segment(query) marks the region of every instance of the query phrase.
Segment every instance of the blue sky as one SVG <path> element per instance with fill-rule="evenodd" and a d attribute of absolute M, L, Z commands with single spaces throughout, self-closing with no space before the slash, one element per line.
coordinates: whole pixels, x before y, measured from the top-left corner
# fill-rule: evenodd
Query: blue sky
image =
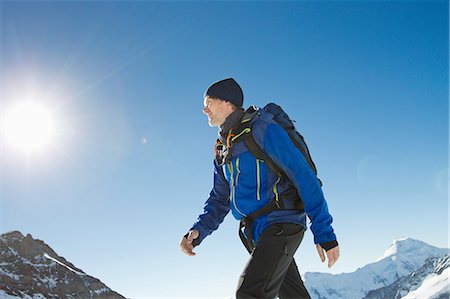
<path fill-rule="evenodd" d="M 138 298 L 169 298 L 231 297 L 247 256 L 237 236 L 237 223 L 229 214 L 221 227 L 198 248 L 196 257 L 185 257 L 178 248 L 179 240 L 200 213 L 212 183 L 212 150 L 217 129 L 208 127 L 206 117 L 201 113 L 203 92 L 210 83 L 232 75 L 241 85 L 245 94 L 244 106 L 255 104 L 261 106 L 270 101 L 278 102 L 289 113 L 306 139 L 322 180 L 342 252 L 342 257 L 330 273 L 350 272 L 380 257 L 394 239 L 405 236 L 419 239 L 439 247 L 448 247 L 448 95 L 448 11 L 447 1 L 279 2 L 112 2 L 104 1 L 50 2 L 1 1 L 1 112 L 28 98 L 50 108 L 58 121 L 58 133 L 46 151 L 24 155 L 1 143 L 0 231 L 20 230 L 48 243 L 56 252 L 127 297 Z M 309 230 L 296 256 L 301 271 L 330 271 L 318 259 Z"/>

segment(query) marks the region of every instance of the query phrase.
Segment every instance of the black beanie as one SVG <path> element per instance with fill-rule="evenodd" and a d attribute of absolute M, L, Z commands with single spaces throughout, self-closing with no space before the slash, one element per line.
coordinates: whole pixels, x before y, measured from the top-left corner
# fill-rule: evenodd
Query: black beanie
<path fill-rule="evenodd" d="M 228 101 L 232 103 L 238 107 L 242 107 L 243 103 L 243 93 L 241 88 L 237 82 L 232 78 L 228 78 L 216 82 L 211 85 L 205 92 L 204 96 L 209 96 L 214 98 L 218 98 L 222 100 Z"/>

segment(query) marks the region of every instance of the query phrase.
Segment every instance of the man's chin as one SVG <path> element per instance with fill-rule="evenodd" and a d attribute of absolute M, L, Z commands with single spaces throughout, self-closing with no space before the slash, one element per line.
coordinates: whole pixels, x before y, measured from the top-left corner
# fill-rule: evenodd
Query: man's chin
<path fill-rule="evenodd" d="M 208 119 L 208 123 L 210 127 L 214 127 L 217 126 L 216 122 L 214 120 L 210 119 Z"/>

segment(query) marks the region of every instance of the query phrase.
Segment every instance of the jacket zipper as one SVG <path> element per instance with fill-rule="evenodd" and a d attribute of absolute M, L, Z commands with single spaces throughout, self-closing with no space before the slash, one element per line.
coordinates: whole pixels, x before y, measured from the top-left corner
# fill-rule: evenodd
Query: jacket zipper
<path fill-rule="evenodd" d="M 238 182 L 239 176 L 241 172 L 239 168 L 239 164 L 240 158 L 239 156 L 236 160 L 236 172 L 237 170 L 236 176 L 236 180 L 235 185 L 238 185 Z"/>
<path fill-rule="evenodd" d="M 257 159 L 256 160 L 257 176 L 257 200 L 260 200 L 261 198 L 260 192 L 261 186 L 260 168 L 260 164 L 261 160 Z"/>
<path fill-rule="evenodd" d="M 231 180 L 231 200 L 235 208 L 238 212 L 240 214 L 244 217 L 248 216 L 241 212 L 237 206 L 235 196 L 235 188 L 234 177 L 233 164 L 231 161 L 228 165 L 228 167 L 230 172 Z M 237 175 L 238 177 L 238 174 Z"/>

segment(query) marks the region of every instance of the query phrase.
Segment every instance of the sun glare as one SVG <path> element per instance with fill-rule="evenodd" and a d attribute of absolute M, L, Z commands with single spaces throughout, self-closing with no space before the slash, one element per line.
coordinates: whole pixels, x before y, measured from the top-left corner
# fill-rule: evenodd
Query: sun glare
<path fill-rule="evenodd" d="M 5 110 L 3 114 L 2 127 L 3 142 L 17 150 L 28 153 L 40 151 L 48 147 L 53 141 L 55 133 L 55 123 L 52 115 L 46 107 L 33 102 L 25 102 L 16 105 L 10 109 Z"/>

